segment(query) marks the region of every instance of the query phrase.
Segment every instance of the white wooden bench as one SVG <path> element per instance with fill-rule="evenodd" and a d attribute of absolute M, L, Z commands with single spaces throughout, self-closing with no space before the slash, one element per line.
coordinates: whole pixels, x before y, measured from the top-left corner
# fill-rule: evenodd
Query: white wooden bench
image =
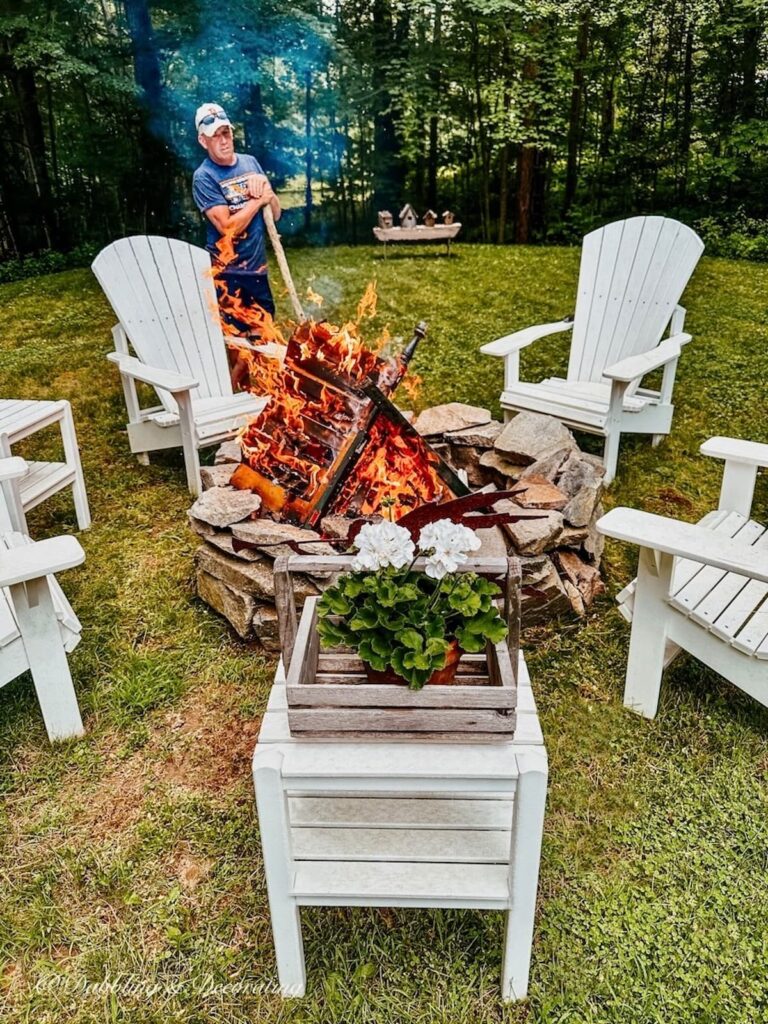
<path fill-rule="evenodd" d="M 284 673 L 279 667 L 253 758 L 253 771 L 280 987 L 284 996 L 303 996 L 306 983 L 300 917 L 300 906 L 450 907 L 507 911 L 501 993 L 505 1000 L 523 999 L 527 991 L 547 782 L 547 758 L 526 667 L 521 654 L 517 729 L 510 741 L 490 743 L 379 742 L 298 740 L 289 733 Z"/>
<path fill-rule="evenodd" d="M 617 596 L 622 613 L 632 624 L 624 704 L 649 718 L 657 711 L 662 670 L 684 649 L 762 703 L 768 706 L 768 531 L 763 523 L 750 518 L 757 470 L 768 465 L 768 445 L 716 436 L 701 446 L 701 453 L 726 461 L 718 508 L 694 525 L 632 509 L 614 508 L 596 524 L 603 534 L 640 545 L 638 577 Z"/>
<path fill-rule="evenodd" d="M 52 401 L 0 399 L 0 459 L 12 457 L 12 446 L 48 426 L 59 425 L 64 451 L 64 462 L 27 462 L 28 470 L 17 489 L 6 489 L 5 505 L 12 506 L 13 526 L 26 532 L 24 514 L 60 490 L 71 486 L 79 529 L 89 528 L 91 520 L 77 438 L 70 403 L 65 400 Z M 0 519 L 0 530 L 4 526 Z"/>
<path fill-rule="evenodd" d="M 81 564 L 86 556 L 75 537 L 63 536 L 36 542 L 20 531 L 0 532 L 0 688 L 29 669 L 31 673 L 49 738 L 53 741 L 82 735 L 83 727 L 66 655 L 75 648 L 80 638 L 80 624 L 53 574 Z M 27 467 L 21 458 L 0 459 L 0 480 L 5 486 L 23 478 Z"/>

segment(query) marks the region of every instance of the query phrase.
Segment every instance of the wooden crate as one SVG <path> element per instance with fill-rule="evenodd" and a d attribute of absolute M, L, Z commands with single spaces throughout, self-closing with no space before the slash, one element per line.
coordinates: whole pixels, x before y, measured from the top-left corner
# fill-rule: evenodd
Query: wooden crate
<path fill-rule="evenodd" d="M 459 663 L 456 683 L 445 685 L 428 684 L 420 690 L 412 690 L 404 683 L 368 683 L 361 660 L 350 650 L 321 651 L 317 629 L 317 598 L 308 599 L 298 622 L 292 592 L 291 573 L 349 570 L 351 556 L 316 558 L 299 556 L 278 559 L 275 563 L 277 600 L 286 673 L 286 689 L 289 729 L 294 736 L 378 740 L 498 741 L 511 739 L 516 727 L 517 671 L 519 648 L 519 564 L 516 559 L 488 559 L 466 563 L 460 571 L 472 571 L 501 581 L 509 630 L 507 641 L 487 646 L 485 654 L 465 654 Z"/>

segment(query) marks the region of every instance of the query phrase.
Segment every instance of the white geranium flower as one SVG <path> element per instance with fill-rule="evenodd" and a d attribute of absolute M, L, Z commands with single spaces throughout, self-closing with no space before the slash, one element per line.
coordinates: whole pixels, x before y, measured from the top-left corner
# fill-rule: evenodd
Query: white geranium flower
<path fill-rule="evenodd" d="M 359 550 L 352 563 L 353 570 L 358 571 L 365 570 L 372 571 L 390 566 L 397 568 L 401 568 L 410 563 L 414 557 L 415 549 L 410 533 L 406 529 L 388 521 L 383 521 L 379 523 L 364 525 L 355 539 L 354 546 Z"/>
<path fill-rule="evenodd" d="M 432 578 L 440 580 L 447 574 L 453 572 L 467 560 L 468 552 L 480 549 L 481 541 L 471 529 L 446 519 L 427 524 L 421 532 L 418 543 L 420 549 L 426 556 L 425 573 Z"/>

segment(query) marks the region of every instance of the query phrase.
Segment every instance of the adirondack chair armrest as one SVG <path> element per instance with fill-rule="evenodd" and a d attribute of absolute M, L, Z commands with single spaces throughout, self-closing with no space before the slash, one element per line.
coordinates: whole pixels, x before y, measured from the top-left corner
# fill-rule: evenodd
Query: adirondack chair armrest
<path fill-rule="evenodd" d="M 22 583 L 71 568 L 84 563 L 85 553 L 76 538 L 69 536 L 59 536 L 0 552 L 0 588 Z"/>
<path fill-rule="evenodd" d="M 573 325 L 573 319 L 564 320 L 530 327 L 513 333 L 481 346 L 480 353 L 497 356 L 504 357 L 525 347 L 546 336 L 572 329 Z"/>
<path fill-rule="evenodd" d="M 19 457 L 9 457 L 0 460 L 0 481 L 11 480 L 21 478 L 27 473 L 28 469 L 26 461 Z"/>
<path fill-rule="evenodd" d="M 599 532 L 607 536 L 656 551 L 688 559 L 768 583 L 768 550 L 761 550 L 749 545 L 741 544 L 705 527 L 634 509 L 618 507 L 608 512 L 596 524 Z"/>
<path fill-rule="evenodd" d="M 120 371 L 135 379 L 169 392 L 173 394 L 188 391 L 199 387 L 199 382 L 194 377 L 188 376 L 168 370 L 149 366 L 138 359 L 118 352 L 112 352 L 107 355 L 108 359 L 118 365 Z"/>
<path fill-rule="evenodd" d="M 700 452 L 704 455 L 732 462 L 758 467 L 768 467 L 768 444 L 754 442 L 733 438 L 717 436 L 709 439 L 701 445 Z"/>
<path fill-rule="evenodd" d="M 641 378 L 650 372 L 680 357 L 682 346 L 691 340 L 691 335 L 686 333 L 680 333 L 663 340 L 657 347 L 648 352 L 628 357 L 604 369 L 603 376 L 611 380 L 622 383 L 630 383 Z"/>

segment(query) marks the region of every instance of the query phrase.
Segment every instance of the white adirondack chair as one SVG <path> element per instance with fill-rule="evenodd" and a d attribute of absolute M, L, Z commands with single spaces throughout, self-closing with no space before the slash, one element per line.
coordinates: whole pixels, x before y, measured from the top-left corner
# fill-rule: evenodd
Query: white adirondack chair
<path fill-rule="evenodd" d="M 75 648 L 80 638 L 80 624 L 53 574 L 81 564 L 86 556 L 75 537 L 63 536 L 35 542 L 19 529 L 0 529 L 0 688 L 28 670 L 31 674 L 50 741 L 82 735 L 83 726 L 67 660 L 67 653 Z M 4 485 L 0 495 L 0 521 L 15 526 L 16 507 L 4 504 L 3 493 L 6 488 L 23 479 L 28 470 L 27 464 L 19 457 L 0 459 L 0 482 Z"/>
<path fill-rule="evenodd" d="M 28 462 L 28 471 L 18 486 L 6 487 L 5 502 L 15 504 L 14 513 L 20 530 L 26 533 L 25 513 L 62 489 L 71 486 L 79 529 L 84 530 L 90 526 L 91 520 L 77 438 L 70 403 L 66 401 L 0 399 L 0 459 L 11 457 L 14 444 L 47 427 L 58 425 L 64 451 L 64 462 Z M 0 530 L 3 529 L 0 512 Z"/>
<path fill-rule="evenodd" d="M 510 410 L 525 410 L 552 415 L 574 429 L 605 436 L 606 484 L 615 476 L 621 433 L 651 433 L 655 445 L 670 431 L 673 412 L 672 395 L 677 364 L 683 346 L 692 338 L 683 332 L 685 309 L 677 304 L 705 246 L 689 227 L 668 218 L 649 216 L 615 222 L 588 234 L 583 241 L 576 307 L 573 319 L 530 327 L 484 345 L 481 352 L 505 358 L 505 380 L 500 402 L 507 418 Z M 537 384 L 519 381 L 519 351 L 543 337 L 573 329 L 567 378 L 551 377 Z M 643 376 L 663 366 L 664 370 L 660 391 L 640 387 Z M 662 334 L 670 324 L 670 336 L 662 341 Z"/>
<path fill-rule="evenodd" d="M 638 577 L 618 597 L 622 612 L 632 623 L 624 700 L 626 706 L 651 719 L 656 715 L 663 670 L 683 649 L 768 707 L 768 528 L 750 518 L 757 468 L 768 466 L 768 445 L 715 436 L 701 446 L 701 453 L 726 461 L 718 507 L 695 525 L 637 510 L 617 507 L 609 512 L 596 524 L 602 534 L 640 545 Z"/>
<path fill-rule="evenodd" d="M 91 266 L 119 320 L 112 332 L 116 350 L 107 357 L 119 366 L 128 415 L 129 446 L 140 462 L 147 465 L 149 452 L 182 446 L 190 493 L 197 495 L 201 489 L 198 449 L 225 441 L 263 409 L 267 400 L 245 392 L 233 393 L 224 339 L 221 328 L 209 254 L 202 249 L 177 240 L 154 236 L 135 236 L 118 240 L 101 251 Z M 145 410 L 140 407 L 136 380 L 153 386 L 162 404 Z M 129 342 L 137 356 L 130 355 Z"/>

